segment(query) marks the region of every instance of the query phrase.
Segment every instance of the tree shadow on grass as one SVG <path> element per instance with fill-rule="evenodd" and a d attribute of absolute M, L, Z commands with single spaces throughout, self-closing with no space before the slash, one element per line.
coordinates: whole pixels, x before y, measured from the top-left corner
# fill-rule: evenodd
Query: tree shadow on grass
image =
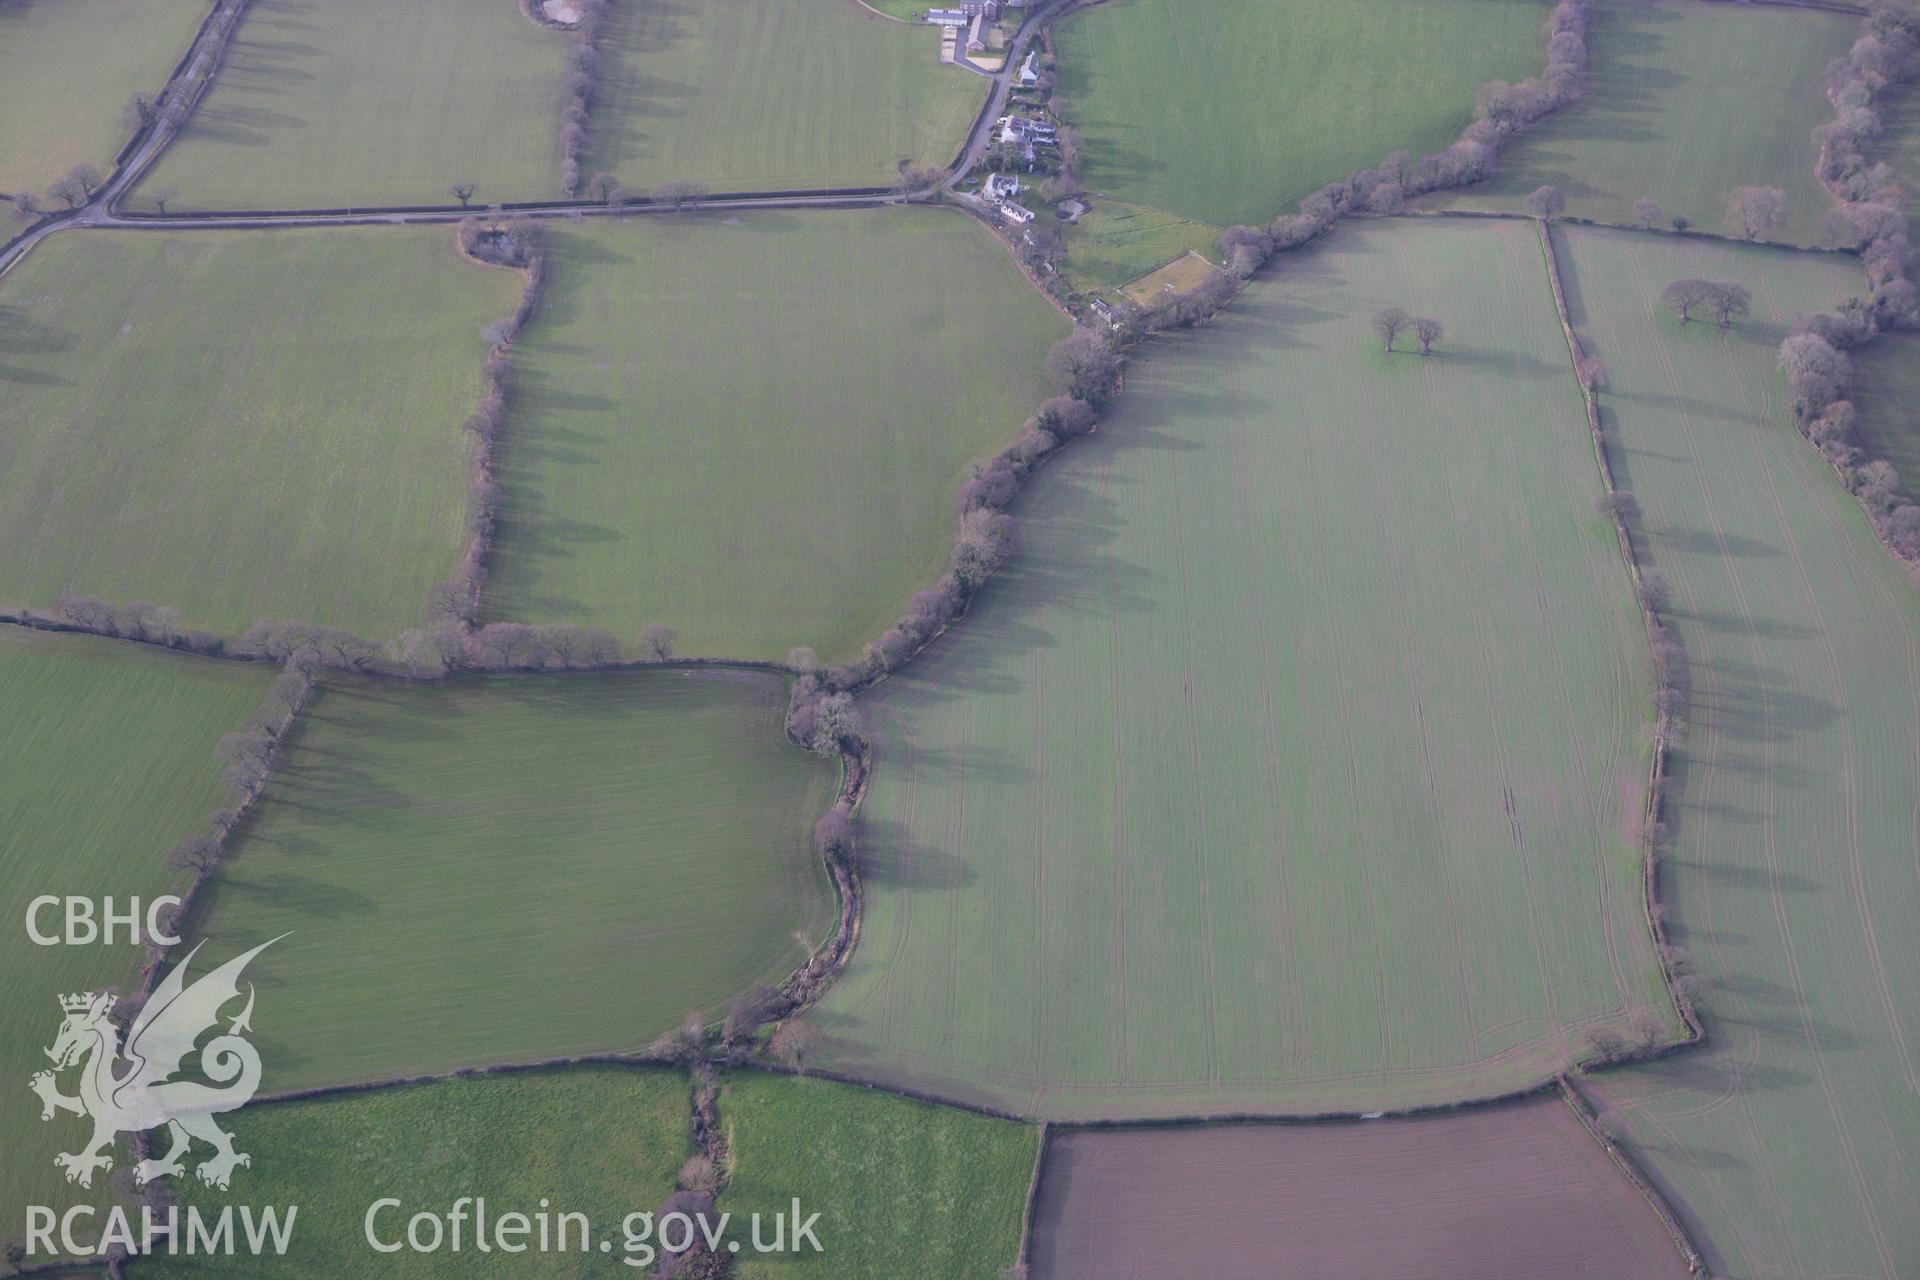
<path fill-rule="evenodd" d="M 971 886 L 978 877 L 957 854 L 928 845 L 915 839 L 904 824 L 893 820 L 868 820 L 863 822 L 859 858 L 862 877 L 877 886 L 903 890 L 954 890 Z"/>

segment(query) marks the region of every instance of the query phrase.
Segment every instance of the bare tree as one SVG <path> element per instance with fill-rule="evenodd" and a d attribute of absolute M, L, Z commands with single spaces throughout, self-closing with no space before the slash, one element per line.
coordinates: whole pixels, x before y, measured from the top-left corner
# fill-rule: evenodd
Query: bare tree
<path fill-rule="evenodd" d="M 1604 360 L 1591 354 L 1580 356 L 1576 366 L 1577 376 L 1582 386 L 1589 392 L 1594 391 L 1605 384 L 1610 374 L 1610 368 Z"/>
<path fill-rule="evenodd" d="M 807 674 L 818 670 L 820 665 L 816 652 L 810 646 L 795 646 L 789 650 L 786 659 L 786 665 L 798 673 Z"/>
<path fill-rule="evenodd" d="M 670 628 L 661 624 L 650 624 L 642 629 L 638 638 L 643 661 L 664 662 L 671 658 L 678 634 Z"/>
<path fill-rule="evenodd" d="M 1661 302 L 1680 317 L 1682 324 L 1690 322 L 1692 309 L 1706 303 L 1712 291 L 1711 282 L 1695 278 L 1685 278 L 1672 282 L 1661 293 Z"/>
<path fill-rule="evenodd" d="M 99 170 L 91 164 L 76 164 L 68 171 L 67 178 L 79 186 L 86 198 L 90 198 L 99 188 L 104 180 Z"/>
<path fill-rule="evenodd" d="M 1850 364 L 1846 356 L 1821 337 L 1811 333 L 1792 334 L 1782 342 L 1778 354 L 1779 366 L 1786 372 L 1794 398 L 1794 410 L 1802 422 L 1808 421 L 1827 405 L 1839 397 L 1851 375 Z"/>
<path fill-rule="evenodd" d="M 1690 229 L 1692 224 L 1690 219 L 1684 216 L 1675 216 L 1671 221 L 1671 225 L 1674 231 L 1680 233 L 1685 233 Z"/>
<path fill-rule="evenodd" d="M 1637 503 L 1631 494 L 1617 490 L 1610 490 L 1596 502 L 1596 510 L 1598 514 L 1609 516 L 1626 523 L 1638 517 L 1639 510 Z"/>
<path fill-rule="evenodd" d="M 586 197 L 611 205 L 618 203 L 622 197 L 622 190 L 619 182 L 613 173 L 603 171 L 592 175 L 588 180 L 585 187 Z"/>
<path fill-rule="evenodd" d="M 960 530 L 951 547 L 950 558 L 955 577 L 970 588 L 978 586 L 1010 559 L 1015 549 L 1015 524 L 1010 516 L 990 509 L 977 507 L 965 512 L 961 519 Z"/>
<path fill-rule="evenodd" d="M 1710 282 L 1705 303 L 1723 329 L 1731 328 L 1736 319 L 1745 317 L 1750 309 L 1751 296 L 1748 290 L 1740 283 L 1728 281 Z"/>
<path fill-rule="evenodd" d="M 1550 185 L 1542 185 L 1526 196 L 1523 202 L 1526 211 L 1534 217 L 1542 219 L 1551 219 L 1563 213 L 1567 203 L 1565 195 L 1558 189 Z"/>
<path fill-rule="evenodd" d="M 810 1023 L 789 1019 L 781 1024 L 770 1040 L 769 1049 L 778 1060 L 796 1071 L 803 1071 L 805 1064 L 817 1051 L 823 1039 L 822 1033 Z"/>
<path fill-rule="evenodd" d="M 807 745 L 817 754 L 830 755 L 838 753 L 842 740 L 858 736 L 860 726 L 859 717 L 851 696 L 842 691 L 822 697 L 817 703 L 812 733 Z"/>
<path fill-rule="evenodd" d="M 1634 204 L 1635 217 L 1640 223 L 1643 230 L 1651 230 L 1652 226 L 1662 220 L 1663 215 L 1661 207 L 1658 202 L 1648 197 L 1640 197 Z"/>
<path fill-rule="evenodd" d="M 1370 326 L 1374 334 L 1383 341 L 1385 351 L 1391 354 L 1396 337 L 1409 325 L 1411 319 L 1405 311 L 1397 307 L 1388 307 L 1376 311 L 1371 318 Z"/>
<path fill-rule="evenodd" d="M 456 180 L 448 185 L 447 191 L 458 199 L 462 208 L 469 207 L 469 203 L 477 188 L 477 184 L 471 181 L 463 180 Z"/>
<path fill-rule="evenodd" d="M 857 832 L 850 810 L 842 804 L 837 804 L 816 822 L 814 832 L 815 847 L 825 860 L 843 865 L 851 865 L 855 855 Z"/>
<path fill-rule="evenodd" d="M 86 190 L 70 177 L 63 177 L 56 180 L 49 185 L 47 193 L 50 198 L 61 201 L 69 209 L 76 209 L 82 206 L 88 198 Z"/>
<path fill-rule="evenodd" d="M 1419 354 L 1424 357 L 1429 355 L 1434 345 L 1444 335 L 1444 327 L 1441 322 L 1435 319 L 1423 317 L 1415 317 L 1409 321 L 1409 326 L 1419 346 Z"/>
<path fill-rule="evenodd" d="M 1785 193 L 1779 188 L 1768 186 L 1744 186 L 1735 189 L 1730 196 L 1726 221 L 1738 229 L 1745 240 L 1754 241 L 1778 224 L 1784 216 Z"/>
<path fill-rule="evenodd" d="M 177 869 L 191 871 L 197 874 L 204 874 L 216 868 L 220 859 L 220 846 L 214 839 L 204 836 L 193 836 L 182 840 L 170 852 L 167 859 L 168 865 Z"/>
<path fill-rule="evenodd" d="M 1106 338 L 1090 330 L 1077 329 L 1051 348 L 1044 362 L 1044 372 L 1056 393 L 1097 406 L 1104 403 L 1117 389 L 1121 359 Z"/>
<path fill-rule="evenodd" d="M 159 115 L 159 101 L 156 95 L 145 92 L 135 92 L 126 99 L 122 108 L 123 118 L 130 130 L 137 131 L 150 125 Z"/>
<path fill-rule="evenodd" d="M 892 186 L 894 193 L 901 196 L 908 196 L 937 187 L 946 176 L 946 171 L 931 165 L 903 165 L 898 171 Z"/>
<path fill-rule="evenodd" d="M 757 983 L 750 991 L 735 996 L 730 1004 L 729 1012 L 722 1024 L 722 1039 L 730 1043 L 750 1039 L 763 1022 L 768 1020 L 769 1012 L 781 1002 L 781 994 L 777 989 Z"/>
<path fill-rule="evenodd" d="M 155 205 L 158 212 L 165 215 L 168 202 L 177 196 L 177 189 L 171 186 L 160 186 L 152 189 L 149 194 Z"/>
<path fill-rule="evenodd" d="M 661 183 L 652 190 L 650 198 L 654 203 L 666 205 L 677 212 L 682 210 L 690 203 L 705 197 L 710 191 L 703 183 L 676 180 Z"/>
<path fill-rule="evenodd" d="M 459 664 L 464 654 L 466 639 L 465 629 L 456 618 L 443 618 L 430 628 L 427 636 L 429 644 L 444 667 L 451 669 Z"/>

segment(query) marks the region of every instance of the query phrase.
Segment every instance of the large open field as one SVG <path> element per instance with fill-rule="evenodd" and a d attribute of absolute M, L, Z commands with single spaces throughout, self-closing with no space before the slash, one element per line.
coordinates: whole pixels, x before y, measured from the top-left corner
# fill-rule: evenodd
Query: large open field
<path fill-rule="evenodd" d="M 923 25 L 904 26 L 864 11 L 849 0 L 653 0 L 618 7 L 603 49 L 603 85 L 596 94 L 584 171 L 613 173 L 628 187 L 642 191 L 667 180 L 697 180 L 722 191 L 888 185 L 904 163 L 944 166 L 952 160 L 986 94 L 986 80 L 962 69 L 937 63 L 938 33 Z"/>
<path fill-rule="evenodd" d="M 755 1212 L 770 1216 L 798 1196 L 807 1212 L 820 1211 L 821 1253 L 784 1257 L 740 1256 L 734 1273 L 742 1280 L 990 1280 L 1015 1261 L 1038 1134 L 1034 1128 L 837 1083 L 755 1073 L 727 1077 L 718 1109 L 731 1149 L 732 1180 L 718 1205 L 739 1219 Z"/>
<path fill-rule="evenodd" d="M 1644 508 L 1644 553 L 1674 587 L 1676 624 L 1692 669 L 1693 695 L 1669 818 L 1676 844 L 1667 890 L 1669 927 L 1708 980 L 1706 1048 L 1596 1082 L 1620 1107 L 1634 1149 L 1691 1221 L 1717 1275 L 1907 1277 L 1920 1251 L 1916 1030 L 1912 993 L 1920 988 L 1920 882 L 1913 781 L 1920 772 L 1920 601 L 1822 458 L 1793 431 L 1773 356 L 1787 312 L 1828 302 L 1859 286 L 1852 262 L 1574 229 L 1563 240 L 1577 325 L 1614 373 L 1604 404 L 1622 480 Z M 1702 324 L 1679 328 L 1654 302 L 1660 288 L 1679 275 L 1743 279 L 1755 293 L 1755 319 L 1727 336 Z"/>
<path fill-rule="evenodd" d="M 1451 200 L 1462 206 L 1517 209 L 1523 196 L 1541 184 L 1553 184 L 1568 196 L 1570 214 L 1627 224 L 1635 222 L 1634 202 L 1643 195 L 1659 202 L 1665 218 L 1684 216 L 1703 229 L 1722 230 L 1729 192 L 1739 185 L 1772 185 L 1788 193 L 1787 218 L 1768 238 L 1799 243 L 1818 242 L 1817 221 L 1833 204 L 1813 176 L 1816 151 L 1809 132 L 1833 117 L 1824 92 L 1826 66 L 1845 52 L 1860 32 L 1857 17 L 1801 9 L 1694 3 L 1690 0 L 1602 0 L 1592 8 L 1589 33 L 1592 67 L 1584 100 L 1536 124 L 1502 153 L 1499 178 Z"/>
<path fill-rule="evenodd" d="M 1115 0 L 1067 18 L 1055 30 L 1059 84 L 1067 118 L 1083 134 L 1082 182 L 1095 195 L 1217 226 L 1266 222 L 1318 187 L 1403 149 L 1419 154 L 1445 147 L 1470 120 L 1476 87 L 1487 79 L 1521 79 L 1544 66 L 1544 5 L 1534 0 L 1288 0 L 1248 5 L 1237 0 Z M 1090 242 L 1082 256 L 1116 262 L 1096 271 L 1093 282 L 1110 285 L 1159 264 L 1147 261 L 1122 275 L 1118 266 L 1132 257 L 1099 244 L 1092 223 L 1075 238 Z"/>
<path fill-rule="evenodd" d="M 778 659 L 794 644 L 812 644 L 828 659 L 847 657 L 893 622 L 907 597 L 942 572 L 953 522 L 951 499 L 967 465 L 1014 435 L 1041 399 L 1040 360 L 1067 323 L 1023 278 L 998 244 L 969 218 L 923 210 L 748 215 L 741 219 L 643 220 L 567 231 L 554 239 L 556 270 L 548 304 L 515 353 L 520 386 L 496 460 L 505 501 L 486 607 L 496 617 L 587 622 L 628 635 L 649 622 L 674 627 L 683 653 Z"/>
<path fill-rule="evenodd" d="M 628 1213 L 656 1211 L 673 1187 L 676 1170 L 689 1153 L 689 1084 L 681 1073 L 599 1068 L 444 1081 L 353 1095 L 252 1107 L 232 1119 L 237 1147 L 255 1157 L 251 1167 L 237 1171 L 231 1193 L 207 1190 L 191 1177 L 180 1183 L 185 1202 L 215 1213 L 227 1202 L 300 1207 L 292 1247 L 286 1255 L 164 1258 L 138 1264 L 134 1273 L 145 1279 L 218 1277 L 426 1278 L 473 1275 L 481 1267 L 512 1276 L 597 1280 L 652 1274 L 626 1264 L 620 1222 Z M 585 1213 L 594 1229 L 586 1248 L 487 1258 L 475 1252 L 471 1215 L 465 1224 L 461 1251 L 377 1253 L 366 1242 L 363 1220 L 374 1201 L 391 1197 L 403 1202 L 376 1215 L 375 1230 L 382 1242 L 404 1241 L 408 1217 L 423 1211 L 443 1216 L 462 1196 L 484 1196 L 490 1223 L 511 1212 Z M 608 1254 L 598 1251 L 602 1238 L 614 1242 Z"/>
<path fill-rule="evenodd" d="M 0 4 L 0 172 L 0 193 L 39 192 L 73 165 L 89 163 L 104 172 L 132 131 L 122 117 L 121 106 L 132 92 L 158 92 L 207 11 L 207 0 L 31 0 Z"/>
<path fill-rule="evenodd" d="M 143 181 L 129 204 L 150 209 L 155 192 L 173 192 L 168 209 L 330 208 L 356 205 L 453 203 L 446 186 L 457 179 L 475 182 L 479 201 L 526 200 L 559 195 L 563 55 L 572 37 L 533 25 L 511 0 L 257 0 L 250 4 L 213 84 L 182 133 Z"/>
<path fill-rule="evenodd" d="M 677 1024 L 690 1007 L 720 1016 L 728 999 L 757 981 L 783 978 L 835 919 L 835 900 L 807 834 L 834 791 L 834 767 L 783 743 L 784 681 L 741 674 L 658 672 L 569 677 L 472 679 L 427 688 L 368 682 L 326 688 L 303 716 L 287 756 L 195 928 L 222 955 L 292 931 L 261 960 L 260 1037 L 268 1091 L 640 1046 Z"/>
<path fill-rule="evenodd" d="M 1910 334 L 1887 334 L 1852 354 L 1854 381 L 1851 397 L 1861 412 L 1854 431 L 1859 443 L 1871 458 L 1886 458 L 1899 471 L 1908 500 L 1920 497 L 1920 338 Z"/>
<path fill-rule="evenodd" d="M 1689 1270 L 1654 1209 L 1556 1093 L 1514 1104 L 1411 1119 L 1304 1125 L 1282 1124 L 1061 1132 L 1052 1135 L 1035 1210 L 1033 1268 L 1036 1280 L 1095 1280 L 1122 1275 L 1144 1280 L 1205 1275 L 1211 1280 L 1254 1280 L 1279 1275 L 1535 1280 L 1543 1276 L 1616 1280 L 1686 1277 Z"/>
<path fill-rule="evenodd" d="M 25 933 L 29 902 L 42 895 L 114 896 L 123 910 L 127 899 L 176 892 L 181 882 L 164 861 L 174 842 L 203 830 L 206 815 L 223 801 L 214 747 L 221 735 L 240 729 L 271 679 L 266 670 L 197 661 L 87 637 L 49 635 L 0 627 L 0 848 L 6 855 L 0 959 L 10 997 L 0 1009 L 0 1077 L 7 1091 L 0 1119 L 0 1240 L 18 1237 L 24 1204 L 62 1205 L 87 1194 L 67 1186 L 52 1161 L 55 1153 L 77 1150 L 88 1130 L 71 1115 L 42 1124 L 38 1102 L 25 1089 L 29 1075 L 50 1065 L 40 1051 L 53 1044 L 62 1016 L 58 994 L 112 986 L 131 993 L 141 956 L 135 946 L 39 946 Z M 39 920 L 42 931 L 60 931 L 55 909 Z M 96 1178 L 93 1195 L 107 1194 Z"/>
<path fill-rule="evenodd" d="M 1530 225 L 1461 222 L 1348 228 L 1255 285 L 1213 329 L 1161 340 L 1133 366 L 1126 395 L 1101 430 L 1037 480 L 1019 510 L 1026 549 L 950 635 L 868 699 L 878 765 L 866 812 L 869 907 L 859 952 L 816 1014 L 839 1066 L 1054 1116 L 1367 1109 L 1491 1094 L 1544 1078 L 1578 1053 L 1585 1027 L 1670 1016 L 1638 898 L 1640 856 L 1628 829 L 1643 788 L 1650 714 L 1644 639 L 1607 521 L 1592 514 L 1601 482 Z M 1452 334 L 1436 358 L 1381 354 L 1366 318 L 1386 302 L 1445 317 Z"/>
<path fill-rule="evenodd" d="M 233 633 L 261 618 L 295 617 L 382 637 L 421 619 L 429 586 L 452 571 L 463 539 L 468 440 L 459 428 L 480 388 L 484 325 L 511 312 L 521 286 L 519 275 L 464 264 L 444 229 L 292 231 L 59 234 L 43 243 L 0 287 L 0 602 L 48 606 L 64 591 L 179 607 L 186 625 Z"/>

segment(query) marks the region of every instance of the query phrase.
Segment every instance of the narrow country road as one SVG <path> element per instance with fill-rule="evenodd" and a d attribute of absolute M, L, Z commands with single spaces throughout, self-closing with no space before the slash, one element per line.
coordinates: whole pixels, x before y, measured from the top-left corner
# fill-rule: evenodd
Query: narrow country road
<path fill-rule="evenodd" d="M 482 210 L 453 207 L 424 209 L 383 207 L 345 212 L 261 210 L 209 216 L 182 214 L 131 214 L 120 211 L 119 203 L 184 127 L 192 110 L 165 113 L 146 140 L 82 206 L 36 225 L 0 248 L 0 277 L 50 234 L 74 229 L 267 229 L 275 227 L 381 225 L 453 223 Z M 988 73 L 970 65 L 965 70 L 992 82 L 986 99 L 956 160 L 935 183 L 909 191 L 846 190 L 760 195 L 750 192 L 715 193 L 675 207 L 643 201 L 611 206 L 568 200 L 515 206 L 505 211 L 513 216 L 541 219 L 649 215 L 720 209 L 847 208 L 931 201 L 957 186 L 981 161 L 991 143 L 995 121 L 1002 115 L 1027 48 L 1048 17 L 1086 0 L 1045 0 L 1028 11 L 1008 47 L 1001 71 Z M 224 43 L 196 49 L 190 66 L 180 77 L 196 98 L 218 63 Z M 214 11 L 238 6 L 239 0 L 231 0 Z"/>

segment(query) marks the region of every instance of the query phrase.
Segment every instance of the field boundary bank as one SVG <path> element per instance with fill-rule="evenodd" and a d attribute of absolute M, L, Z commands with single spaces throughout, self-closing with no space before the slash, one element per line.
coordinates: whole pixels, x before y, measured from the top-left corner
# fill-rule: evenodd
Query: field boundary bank
<path fill-rule="evenodd" d="M 1560 1097 L 1575 1115 L 1584 1129 L 1652 1208 L 1691 1272 L 1698 1275 L 1706 1270 L 1706 1263 L 1677 1214 L 1647 1175 L 1620 1144 L 1608 1137 L 1598 1126 L 1599 1111 L 1579 1088 L 1572 1076 L 1563 1076 L 1559 1082 Z"/>
<path fill-rule="evenodd" d="M 1042 1183 L 1053 1127 L 1048 1121 L 1040 1121 L 1035 1156 L 1023 1207 L 1021 1230 L 1012 1274 L 1024 1277 L 1031 1265 L 1031 1253 L 1035 1211 L 1038 1192 Z"/>
<path fill-rule="evenodd" d="M 1668 1047 L 1668 1051 L 1700 1044 L 1707 1038 L 1705 1028 L 1691 1000 L 1684 995 L 1670 957 L 1673 953 L 1664 929 L 1664 912 L 1658 897 L 1659 833 L 1666 800 L 1667 754 L 1678 729 L 1673 715 L 1656 703 L 1653 748 L 1643 806 L 1641 843 L 1643 870 L 1642 908 L 1669 999 L 1689 1032 L 1686 1039 Z M 1619 492 L 1608 455 L 1594 387 L 1580 372 L 1588 355 L 1572 324 L 1549 221 L 1537 220 L 1538 237 L 1550 288 L 1584 406 L 1596 463 L 1608 497 Z M 1615 505 L 1607 511 L 1615 528 L 1618 548 L 1642 619 L 1657 686 L 1661 681 L 1656 646 L 1670 638 L 1670 630 L 1661 622 L 1638 561 L 1625 513 Z"/>

